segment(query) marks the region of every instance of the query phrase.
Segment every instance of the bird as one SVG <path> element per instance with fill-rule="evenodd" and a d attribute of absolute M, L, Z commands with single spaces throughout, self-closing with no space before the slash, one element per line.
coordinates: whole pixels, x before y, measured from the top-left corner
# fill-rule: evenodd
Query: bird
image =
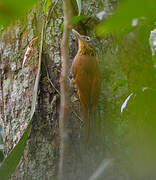
<path fill-rule="evenodd" d="M 84 127 L 85 125 L 86 124 L 91 122 L 87 122 L 87 119 L 89 119 L 91 113 L 96 106 L 97 105 L 100 92 L 101 80 L 101 76 L 99 64 L 96 58 L 96 54 L 95 49 L 92 45 L 92 41 L 90 37 L 88 36 L 82 35 L 79 33 L 74 29 L 72 29 L 72 31 L 77 38 L 78 40 L 78 50 L 76 55 L 72 63 L 72 75 L 73 77 L 72 84 L 76 86 L 78 90 L 77 93 L 79 97 L 81 105 L 82 105 L 82 111 L 84 122 Z"/>

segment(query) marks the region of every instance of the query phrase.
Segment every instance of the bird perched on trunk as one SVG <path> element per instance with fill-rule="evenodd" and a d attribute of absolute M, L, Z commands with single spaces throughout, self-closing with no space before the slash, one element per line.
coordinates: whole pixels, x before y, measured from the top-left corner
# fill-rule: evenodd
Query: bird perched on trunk
<path fill-rule="evenodd" d="M 100 71 L 98 62 L 95 56 L 95 50 L 91 45 L 91 38 L 87 36 L 81 35 L 75 30 L 73 28 L 72 31 L 74 33 L 78 40 L 78 51 L 73 61 L 72 66 L 72 73 L 73 79 L 72 84 L 77 86 L 78 90 L 78 94 L 82 108 L 83 115 L 84 121 L 84 125 L 86 124 L 85 119 L 87 120 L 90 114 L 93 109 L 97 104 L 99 96 L 100 89 L 101 79 Z"/>

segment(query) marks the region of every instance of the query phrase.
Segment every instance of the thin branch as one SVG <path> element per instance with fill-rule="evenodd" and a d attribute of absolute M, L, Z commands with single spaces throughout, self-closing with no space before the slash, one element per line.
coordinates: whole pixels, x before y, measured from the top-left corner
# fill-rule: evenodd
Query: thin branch
<path fill-rule="evenodd" d="M 41 38 L 40 45 L 39 56 L 39 60 L 37 73 L 36 77 L 35 82 L 33 93 L 33 97 L 31 109 L 30 119 L 32 119 L 33 116 L 35 111 L 37 98 L 38 89 L 40 77 L 41 66 L 42 54 L 43 41 L 44 33 L 44 29 L 45 21 L 44 19 L 42 25 Z"/>
<path fill-rule="evenodd" d="M 50 13 L 52 13 L 59 0 L 56 0 L 56 1 L 52 8 Z"/>
<path fill-rule="evenodd" d="M 68 42 L 70 30 L 71 9 L 71 7 L 70 0 L 64 0 L 64 29 L 62 41 L 61 46 L 61 54 L 62 68 L 60 80 L 61 99 L 60 110 L 59 128 L 60 130 L 60 157 L 59 168 L 59 172 L 58 176 L 59 180 L 61 180 L 65 179 L 63 173 L 65 154 L 68 141 L 67 126 L 69 118 L 69 87 L 67 79 L 68 79 L 69 55 Z"/>
<path fill-rule="evenodd" d="M 4 76 L 2 72 L 0 74 L 0 108 L 1 116 L 0 123 L 2 126 L 3 129 L 4 127 L 4 102 L 3 89 L 3 76 Z M 3 70 L 1 69 L 0 69 L 1 72 Z"/>
<path fill-rule="evenodd" d="M 103 173 L 105 169 L 112 165 L 113 161 L 112 159 L 104 159 L 101 163 L 97 169 L 89 179 L 90 180 L 95 180 Z"/>
<path fill-rule="evenodd" d="M 50 18 L 50 16 L 53 11 L 59 0 L 56 0 L 55 4 L 53 5 L 49 12 L 47 17 L 46 18 L 45 29 L 46 29 L 48 22 Z M 44 6 L 43 5 L 43 7 L 44 7 Z"/>
<path fill-rule="evenodd" d="M 54 88 L 57 93 L 61 96 L 61 93 L 59 91 L 54 85 L 50 78 L 47 67 L 46 68 L 45 62 L 44 64 L 46 71 L 48 80 L 53 88 Z"/>
<path fill-rule="evenodd" d="M 83 120 L 79 117 L 81 116 L 77 116 L 79 115 L 73 110 L 75 109 L 72 109 L 73 114 L 79 119 L 82 124 Z"/>

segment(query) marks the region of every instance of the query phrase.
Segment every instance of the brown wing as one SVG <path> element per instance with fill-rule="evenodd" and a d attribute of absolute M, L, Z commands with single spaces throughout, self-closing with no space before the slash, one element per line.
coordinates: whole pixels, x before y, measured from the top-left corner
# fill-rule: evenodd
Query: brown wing
<path fill-rule="evenodd" d="M 90 105 L 93 106 L 97 105 L 98 100 L 100 91 L 101 83 L 101 75 L 99 65 L 96 59 L 94 59 L 94 63 L 93 64 L 94 68 L 93 68 L 94 70 L 92 79 L 91 90 L 90 94 L 91 100 Z"/>
<path fill-rule="evenodd" d="M 78 90 L 79 90 L 80 100 L 83 106 L 89 108 L 96 103 L 99 95 L 100 83 L 100 73 L 98 63 L 95 57 L 85 56 L 87 55 L 83 55 L 79 56 L 76 56 L 74 59 L 72 66 L 72 71 L 73 77 L 77 86 Z"/>

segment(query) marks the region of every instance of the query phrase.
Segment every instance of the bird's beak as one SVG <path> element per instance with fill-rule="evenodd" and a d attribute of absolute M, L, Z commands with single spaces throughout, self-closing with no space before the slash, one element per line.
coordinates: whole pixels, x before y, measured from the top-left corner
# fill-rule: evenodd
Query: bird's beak
<path fill-rule="evenodd" d="M 80 39 L 80 35 L 81 36 L 76 30 L 72 29 L 72 31 L 77 38 Z"/>

